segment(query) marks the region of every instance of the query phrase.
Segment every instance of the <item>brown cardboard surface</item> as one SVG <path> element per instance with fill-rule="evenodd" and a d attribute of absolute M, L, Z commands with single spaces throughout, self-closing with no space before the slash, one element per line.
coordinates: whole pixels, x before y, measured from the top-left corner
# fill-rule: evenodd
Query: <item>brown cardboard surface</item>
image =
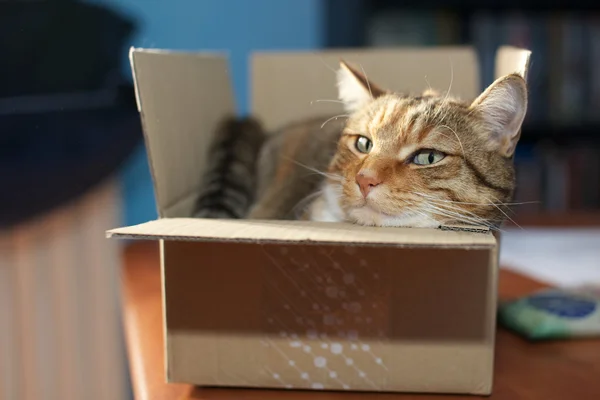
<path fill-rule="evenodd" d="M 178 217 L 190 215 L 205 165 L 205 155 L 217 123 L 224 115 L 235 113 L 233 96 L 229 78 L 227 57 L 216 54 L 200 54 L 136 49 L 132 49 L 130 54 L 148 156 L 154 183 L 156 201 L 160 217 Z"/>
<path fill-rule="evenodd" d="M 479 75 L 475 53 L 471 47 L 445 47 L 439 48 L 354 49 L 350 50 L 311 52 L 266 52 L 256 53 L 252 56 L 251 73 L 251 101 L 253 113 L 259 117 L 268 129 L 275 129 L 294 120 L 325 115 L 345 114 L 340 103 L 317 100 L 337 100 L 337 92 L 335 71 L 339 66 L 339 60 L 343 59 L 363 70 L 371 80 L 383 88 L 406 93 L 421 93 L 430 87 L 443 91 L 449 89 L 453 95 L 467 99 L 475 98 L 479 93 Z"/>
<path fill-rule="evenodd" d="M 489 248 L 497 245 L 494 236 L 490 233 L 454 231 L 446 231 L 437 229 L 403 228 L 384 228 L 359 226 L 354 224 L 301 221 L 227 220 L 184 218 L 165 218 L 134 226 L 109 230 L 108 235 L 122 238 L 188 240 L 254 242 L 276 243 L 281 242 L 304 242 L 331 243 L 384 245 L 396 247 L 409 246 L 430 246 L 473 248 Z"/>
<path fill-rule="evenodd" d="M 443 343 L 423 344 L 416 342 L 385 343 L 369 340 L 362 341 L 357 346 L 367 346 L 378 354 L 385 354 L 389 360 L 385 367 L 371 368 L 375 363 L 364 355 L 352 358 L 357 365 L 363 365 L 364 379 L 353 367 L 345 365 L 345 359 L 339 356 L 327 361 L 330 370 L 314 368 L 309 359 L 303 361 L 302 367 L 306 368 L 309 380 L 298 381 L 292 374 L 301 375 L 296 369 L 282 362 L 278 352 L 264 353 L 257 357 L 247 350 L 262 346 L 265 340 L 254 337 L 231 335 L 204 335 L 177 331 L 169 332 L 170 368 L 170 382 L 203 382 L 202 386 L 245 387 L 284 389 L 304 389 L 432 393 L 490 395 L 492 388 L 493 349 L 490 345 L 477 343 L 447 344 Z M 275 337 L 268 342 L 275 349 L 289 348 L 289 341 Z M 241 357 L 252 357 L 252 365 L 261 365 L 256 373 L 247 369 L 239 361 Z M 319 348 L 323 342 L 304 339 L 302 344 L 311 348 Z M 197 368 L 199 358 L 214 368 Z M 342 379 L 330 378 L 331 371 L 342 375 Z M 347 342 L 332 342 L 346 348 L 350 347 Z M 378 369 L 386 372 L 380 374 Z"/>
<path fill-rule="evenodd" d="M 495 293 L 496 279 L 494 257 L 495 249 L 418 248 L 408 249 L 329 245 L 322 246 L 273 244 L 258 246 L 252 244 L 171 242 L 164 243 L 166 313 L 170 379 L 204 385 L 235 385 L 280 388 L 284 387 L 365 390 L 488 393 L 491 386 L 495 309 L 495 299 L 488 293 Z"/>

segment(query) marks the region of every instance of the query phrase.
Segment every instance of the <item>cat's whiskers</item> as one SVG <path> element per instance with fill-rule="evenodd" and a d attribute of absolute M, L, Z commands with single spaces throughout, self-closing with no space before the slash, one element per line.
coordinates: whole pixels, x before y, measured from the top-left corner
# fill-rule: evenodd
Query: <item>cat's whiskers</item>
<path fill-rule="evenodd" d="M 432 91 L 433 90 L 431 85 L 427 77 L 427 74 L 426 76 L 425 74 L 424 79 L 427 84 L 430 91 Z"/>
<path fill-rule="evenodd" d="M 441 216 L 449 217 L 465 222 L 465 219 L 469 219 L 469 223 L 474 223 L 491 227 L 488 221 L 470 212 L 459 207 L 444 205 L 443 206 L 452 208 L 451 210 L 442 208 L 442 204 L 435 205 L 430 202 L 435 202 L 435 198 L 422 201 L 421 206 L 425 205 L 428 211 Z M 418 208 L 409 207 L 405 206 L 404 209 L 419 213 L 424 216 L 427 216 L 435 221 L 435 219 L 423 212 L 418 210 Z M 426 197 L 418 192 L 411 192 L 411 193 L 420 197 Z M 402 198 L 403 203 L 408 203 L 412 205 L 412 202 Z M 470 214 L 472 216 L 467 216 L 457 211 Z"/>
<path fill-rule="evenodd" d="M 486 198 L 486 200 L 487 200 L 497 208 L 505 217 L 519 228 L 522 230 L 526 230 L 522 227 L 517 223 L 504 211 L 496 204 L 491 201 L 491 200 Z"/>
<path fill-rule="evenodd" d="M 468 222 L 486 226 L 491 228 L 492 225 L 485 219 L 480 217 L 473 213 L 463 209 L 463 208 L 446 204 L 436 204 L 435 199 L 427 199 L 429 200 L 424 200 L 424 204 L 432 211 L 443 214 L 448 217 L 452 217 L 462 222 Z M 471 215 L 465 215 L 465 213 L 469 214 Z"/>
<path fill-rule="evenodd" d="M 454 74 L 453 65 L 451 58 L 449 58 L 450 66 L 450 70 L 451 74 L 450 83 L 448 89 L 444 98 L 442 101 L 442 105 L 443 103 L 444 105 L 449 98 L 452 88 L 454 78 Z"/>
<path fill-rule="evenodd" d="M 449 213 L 451 213 L 469 218 L 473 220 L 482 221 L 486 220 L 482 218 L 473 213 L 458 206 L 447 204 L 441 204 L 432 199 L 424 202 L 429 205 L 434 206 Z"/>
<path fill-rule="evenodd" d="M 420 193 L 421 196 L 428 199 L 429 202 L 436 204 L 441 207 L 445 207 L 455 211 L 455 212 L 459 212 L 466 213 L 471 217 L 483 221 L 490 221 L 489 219 L 485 219 L 480 217 L 476 214 L 455 204 L 470 204 L 463 202 L 456 202 L 437 198 L 433 196 L 422 193 Z M 485 206 L 492 206 L 497 207 L 495 204 L 487 203 L 475 203 L 476 205 Z M 415 194 L 419 194 L 416 191 Z"/>
<path fill-rule="evenodd" d="M 448 209 L 464 212 L 469 214 L 473 216 L 474 217 L 479 218 L 477 215 L 470 211 L 465 209 L 459 205 L 453 204 L 455 203 L 446 202 L 440 199 L 433 198 L 429 198 L 427 201 L 431 202 L 439 206 L 446 207 L 450 208 Z"/>
<path fill-rule="evenodd" d="M 309 206 L 312 201 L 318 197 L 323 194 L 323 190 L 319 190 L 315 192 L 310 194 L 299 200 L 296 204 L 292 209 L 291 212 L 298 217 L 298 212 L 299 208 L 302 208 L 302 212 L 306 211 L 306 208 Z"/>
<path fill-rule="evenodd" d="M 444 97 L 441 102 L 440 105 L 437 110 L 433 117 L 434 120 L 443 121 L 447 116 L 450 111 L 450 109 L 446 109 L 446 114 L 441 117 L 440 118 L 440 114 L 444 108 L 443 106 L 444 106 L 449 99 L 453 84 L 454 76 L 453 64 L 451 58 L 449 58 L 451 76 L 450 77 L 450 81 L 449 86 Z"/>
<path fill-rule="evenodd" d="M 328 119 L 324 122 L 323 123 L 320 127 L 321 130 L 326 124 L 332 120 L 336 120 L 339 118 L 344 118 L 342 117 L 348 118 L 351 116 L 348 114 L 339 114 L 341 115 L 334 116 Z"/>
<path fill-rule="evenodd" d="M 461 217 L 456 217 L 458 222 L 463 223 L 467 225 L 484 226 L 493 231 L 505 232 L 500 228 L 500 224 L 504 221 L 503 220 L 491 219 L 472 218 L 463 215 L 461 220 Z"/>
<path fill-rule="evenodd" d="M 344 104 L 344 102 L 340 100 L 328 99 L 318 99 L 310 102 L 310 105 L 313 105 L 313 103 L 319 103 L 324 102 L 333 103 L 337 103 Z"/>
<path fill-rule="evenodd" d="M 411 193 L 439 201 L 444 202 L 460 204 L 486 206 L 491 204 L 489 203 L 483 203 L 469 202 L 455 201 L 443 199 L 440 199 L 435 196 L 423 193 L 417 192 L 411 192 Z M 496 199 L 500 205 L 506 206 L 511 205 L 537 204 L 540 201 L 517 202 L 507 203 L 502 203 L 500 200 Z"/>
<path fill-rule="evenodd" d="M 329 70 L 335 74 L 337 74 L 337 71 L 332 67 L 328 64 L 326 63 L 322 56 L 321 56 L 317 53 L 313 53 L 319 56 L 318 57 L 321 63 Z"/>
<path fill-rule="evenodd" d="M 428 211 L 434 214 L 447 217 L 451 219 L 451 221 L 455 221 L 459 223 L 464 223 L 468 225 L 473 225 L 484 226 L 491 230 L 496 230 L 501 231 L 498 227 L 483 219 L 470 217 L 460 213 L 438 207 L 432 204 L 428 203 L 427 206 L 429 208 Z"/>
<path fill-rule="evenodd" d="M 496 208 L 509 220 L 521 229 L 525 229 L 521 227 L 495 203 L 488 199 L 488 203 L 477 203 L 459 202 L 441 199 L 435 198 L 434 196 L 423 194 L 419 194 L 425 197 L 430 201 L 439 205 L 445 205 L 442 203 L 451 204 L 470 204 L 482 206 L 491 206 Z M 460 207 L 455 206 L 451 206 L 454 210 L 465 212 L 474 217 L 480 218 L 475 214 Z M 503 220 L 493 220 L 495 222 L 503 223 Z M 488 218 L 487 221 L 493 221 Z M 447 204 L 446 207 L 449 207 Z"/>
<path fill-rule="evenodd" d="M 334 181 L 340 182 L 344 179 L 343 178 L 342 176 L 317 170 L 316 168 L 313 168 L 288 157 L 284 157 L 288 160 L 293 163 L 319 175 L 323 176 L 330 179 Z"/>
<path fill-rule="evenodd" d="M 452 63 L 452 59 L 449 58 L 448 60 L 450 64 L 450 84 L 448 85 L 448 89 L 442 100 L 439 105 L 436 113 L 434 114 L 433 118 L 438 121 L 443 122 L 447 118 L 450 113 L 451 109 L 445 106 L 447 102 L 451 99 L 452 85 L 454 82 L 454 66 Z M 442 115 L 440 115 L 445 108 L 446 112 Z"/>
<path fill-rule="evenodd" d="M 520 205 L 529 204 L 538 204 L 541 202 L 539 201 L 534 201 L 506 203 L 503 202 L 493 195 L 492 197 L 496 202 L 502 206 L 509 212 L 514 215 L 516 214 L 514 210 L 513 211 L 511 207 L 508 206 Z"/>
<path fill-rule="evenodd" d="M 462 215 L 457 215 L 457 213 L 451 212 L 433 205 L 427 202 L 423 203 L 423 208 L 428 212 L 434 215 L 441 216 L 452 219 L 452 221 L 462 221 L 466 219 L 461 216 Z M 469 220 L 468 223 L 473 223 L 473 221 Z"/>
<path fill-rule="evenodd" d="M 434 124 L 438 124 L 442 123 L 446 120 L 447 114 L 451 111 L 449 110 L 443 110 L 447 107 L 444 106 L 444 101 L 446 100 L 442 100 L 442 102 L 438 104 L 437 103 L 437 108 L 435 112 L 431 115 L 431 119 Z M 441 114 L 444 113 L 443 115 Z"/>
<path fill-rule="evenodd" d="M 360 63 L 359 65 L 362 71 L 366 81 L 369 92 L 371 99 L 374 99 L 372 91 L 370 82 L 366 73 L 362 65 Z"/>
<path fill-rule="evenodd" d="M 466 159 L 465 151 L 462 143 L 456 131 L 450 127 L 446 125 L 440 125 L 437 127 L 441 128 L 445 128 L 449 130 L 453 133 L 461 148 L 461 150 L 463 154 L 463 159 L 467 160 Z"/>
<path fill-rule="evenodd" d="M 478 223 L 487 226 L 491 226 L 489 219 L 485 219 L 481 217 L 470 211 L 464 209 L 464 208 L 453 205 L 443 204 L 438 203 L 437 206 L 441 208 L 446 210 L 446 211 L 462 215 L 471 219 L 478 221 Z M 431 200 L 429 201 L 435 203 L 435 202 Z"/>

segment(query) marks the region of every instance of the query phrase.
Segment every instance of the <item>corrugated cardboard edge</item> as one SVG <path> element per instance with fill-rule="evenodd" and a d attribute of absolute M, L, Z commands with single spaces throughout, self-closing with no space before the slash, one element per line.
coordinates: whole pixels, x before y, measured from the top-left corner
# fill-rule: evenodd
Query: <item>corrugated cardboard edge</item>
<path fill-rule="evenodd" d="M 134 48 L 136 47 L 131 46 L 129 50 L 128 56 L 131 70 L 132 74 L 132 79 L 134 83 L 134 90 L 136 101 L 137 109 L 140 114 L 142 109 L 140 96 L 138 87 L 136 83 L 135 74 L 134 53 L 139 49 Z"/>
<path fill-rule="evenodd" d="M 488 291 L 488 299 L 489 303 L 487 309 L 497 311 L 498 303 L 499 269 L 499 258 L 500 254 L 499 247 L 499 242 L 496 235 L 494 235 L 498 245 L 490 250 L 490 259 L 489 263 L 491 273 L 489 278 Z M 495 346 L 497 334 L 497 322 L 496 313 L 494 312 L 490 314 L 491 321 L 488 321 L 488 326 L 491 331 L 488 334 L 492 344 L 492 350 L 490 354 L 489 367 L 491 378 L 489 382 L 482 382 L 479 389 L 481 394 L 491 395 L 493 391 L 495 375 L 495 359 L 496 355 Z"/>
<path fill-rule="evenodd" d="M 490 227 L 478 226 L 456 225 L 440 225 L 439 229 L 443 231 L 454 231 L 461 232 L 482 233 L 486 233 L 490 232 Z"/>
<path fill-rule="evenodd" d="M 227 220 L 183 218 L 165 218 L 134 226 L 114 229 L 107 232 L 107 237 L 137 239 L 218 242 L 276 244 L 324 244 L 403 247 L 471 248 L 489 248 L 497 245 L 496 239 L 490 232 L 484 233 L 480 231 L 472 232 L 457 230 L 448 231 L 432 228 L 386 228 L 368 227 L 345 223 L 319 223 L 303 221 L 273 221 Z"/>
<path fill-rule="evenodd" d="M 163 337 L 162 344 L 164 360 L 163 365 L 163 371 L 167 382 L 171 382 L 170 370 L 169 366 L 173 364 L 169 361 L 168 340 L 167 311 L 166 297 L 165 256 L 164 240 L 159 240 L 160 265 L 161 287 L 161 303 L 162 309 L 161 314 Z"/>
<path fill-rule="evenodd" d="M 138 112 L 140 115 L 140 122 L 142 126 L 142 131 L 144 138 L 145 148 L 147 156 L 148 165 L 152 180 L 156 211 L 158 216 L 163 216 L 159 205 L 156 173 L 155 171 L 151 150 L 148 145 L 149 140 L 145 124 L 145 120 L 142 109 L 142 104 L 139 86 L 136 77 L 136 68 L 134 58 L 135 53 L 139 51 L 143 51 L 145 50 L 131 46 L 129 52 L 129 59 L 132 75 L 132 77 Z M 151 50 L 155 52 L 161 52 L 161 50 Z"/>
<path fill-rule="evenodd" d="M 308 239 L 304 240 L 287 240 L 265 239 L 245 239 L 223 238 L 216 237 L 210 238 L 201 238 L 190 236 L 162 236 L 140 235 L 134 235 L 114 233 L 109 233 L 106 238 L 125 239 L 148 240 L 189 241 L 202 242 L 225 242 L 238 243 L 259 244 L 304 245 L 333 245 L 383 247 L 412 248 L 422 247 L 449 248 L 478 249 L 487 249 L 493 245 L 473 244 L 459 244 L 455 243 L 451 244 L 411 243 L 373 242 L 354 242 L 352 243 L 340 241 L 334 241 L 312 240 Z"/>

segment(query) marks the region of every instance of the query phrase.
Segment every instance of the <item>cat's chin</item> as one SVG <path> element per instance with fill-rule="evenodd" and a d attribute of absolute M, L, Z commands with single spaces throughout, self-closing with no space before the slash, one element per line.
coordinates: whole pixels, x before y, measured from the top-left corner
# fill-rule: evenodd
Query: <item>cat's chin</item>
<path fill-rule="evenodd" d="M 387 227 L 403 227 L 426 228 L 437 228 L 440 224 L 434 220 L 417 213 L 411 212 L 405 212 L 400 214 L 394 215 L 385 214 L 375 210 L 367 205 L 365 206 L 353 209 L 348 212 L 349 219 L 355 223 L 361 225 Z"/>

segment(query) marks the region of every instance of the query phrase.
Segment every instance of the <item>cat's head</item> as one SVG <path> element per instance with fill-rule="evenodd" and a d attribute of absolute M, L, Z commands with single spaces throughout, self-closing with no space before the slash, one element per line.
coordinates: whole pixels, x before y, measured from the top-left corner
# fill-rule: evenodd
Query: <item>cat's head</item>
<path fill-rule="evenodd" d="M 525 80 L 518 74 L 507 75 L 497 80 L 472 102 L 465 102 L 429 90 L 418 97 L 389 92 L 380 88 L 355 69 L 342 62 L 338 74 L 339 95 L 349 116 L 338 145 L 337 151 L 330 165 L 329 172 L 340 179 L 329 179 L 327 189 L 337 197 L 343 213 L 348 220 L 364 225 L 430 227 L 455 223 L 497 226 L 507 217 L 505 203 L 511 201 L 515 185 L 515 177 L 512 160 L 527 107 L 527 89 Z"/>

